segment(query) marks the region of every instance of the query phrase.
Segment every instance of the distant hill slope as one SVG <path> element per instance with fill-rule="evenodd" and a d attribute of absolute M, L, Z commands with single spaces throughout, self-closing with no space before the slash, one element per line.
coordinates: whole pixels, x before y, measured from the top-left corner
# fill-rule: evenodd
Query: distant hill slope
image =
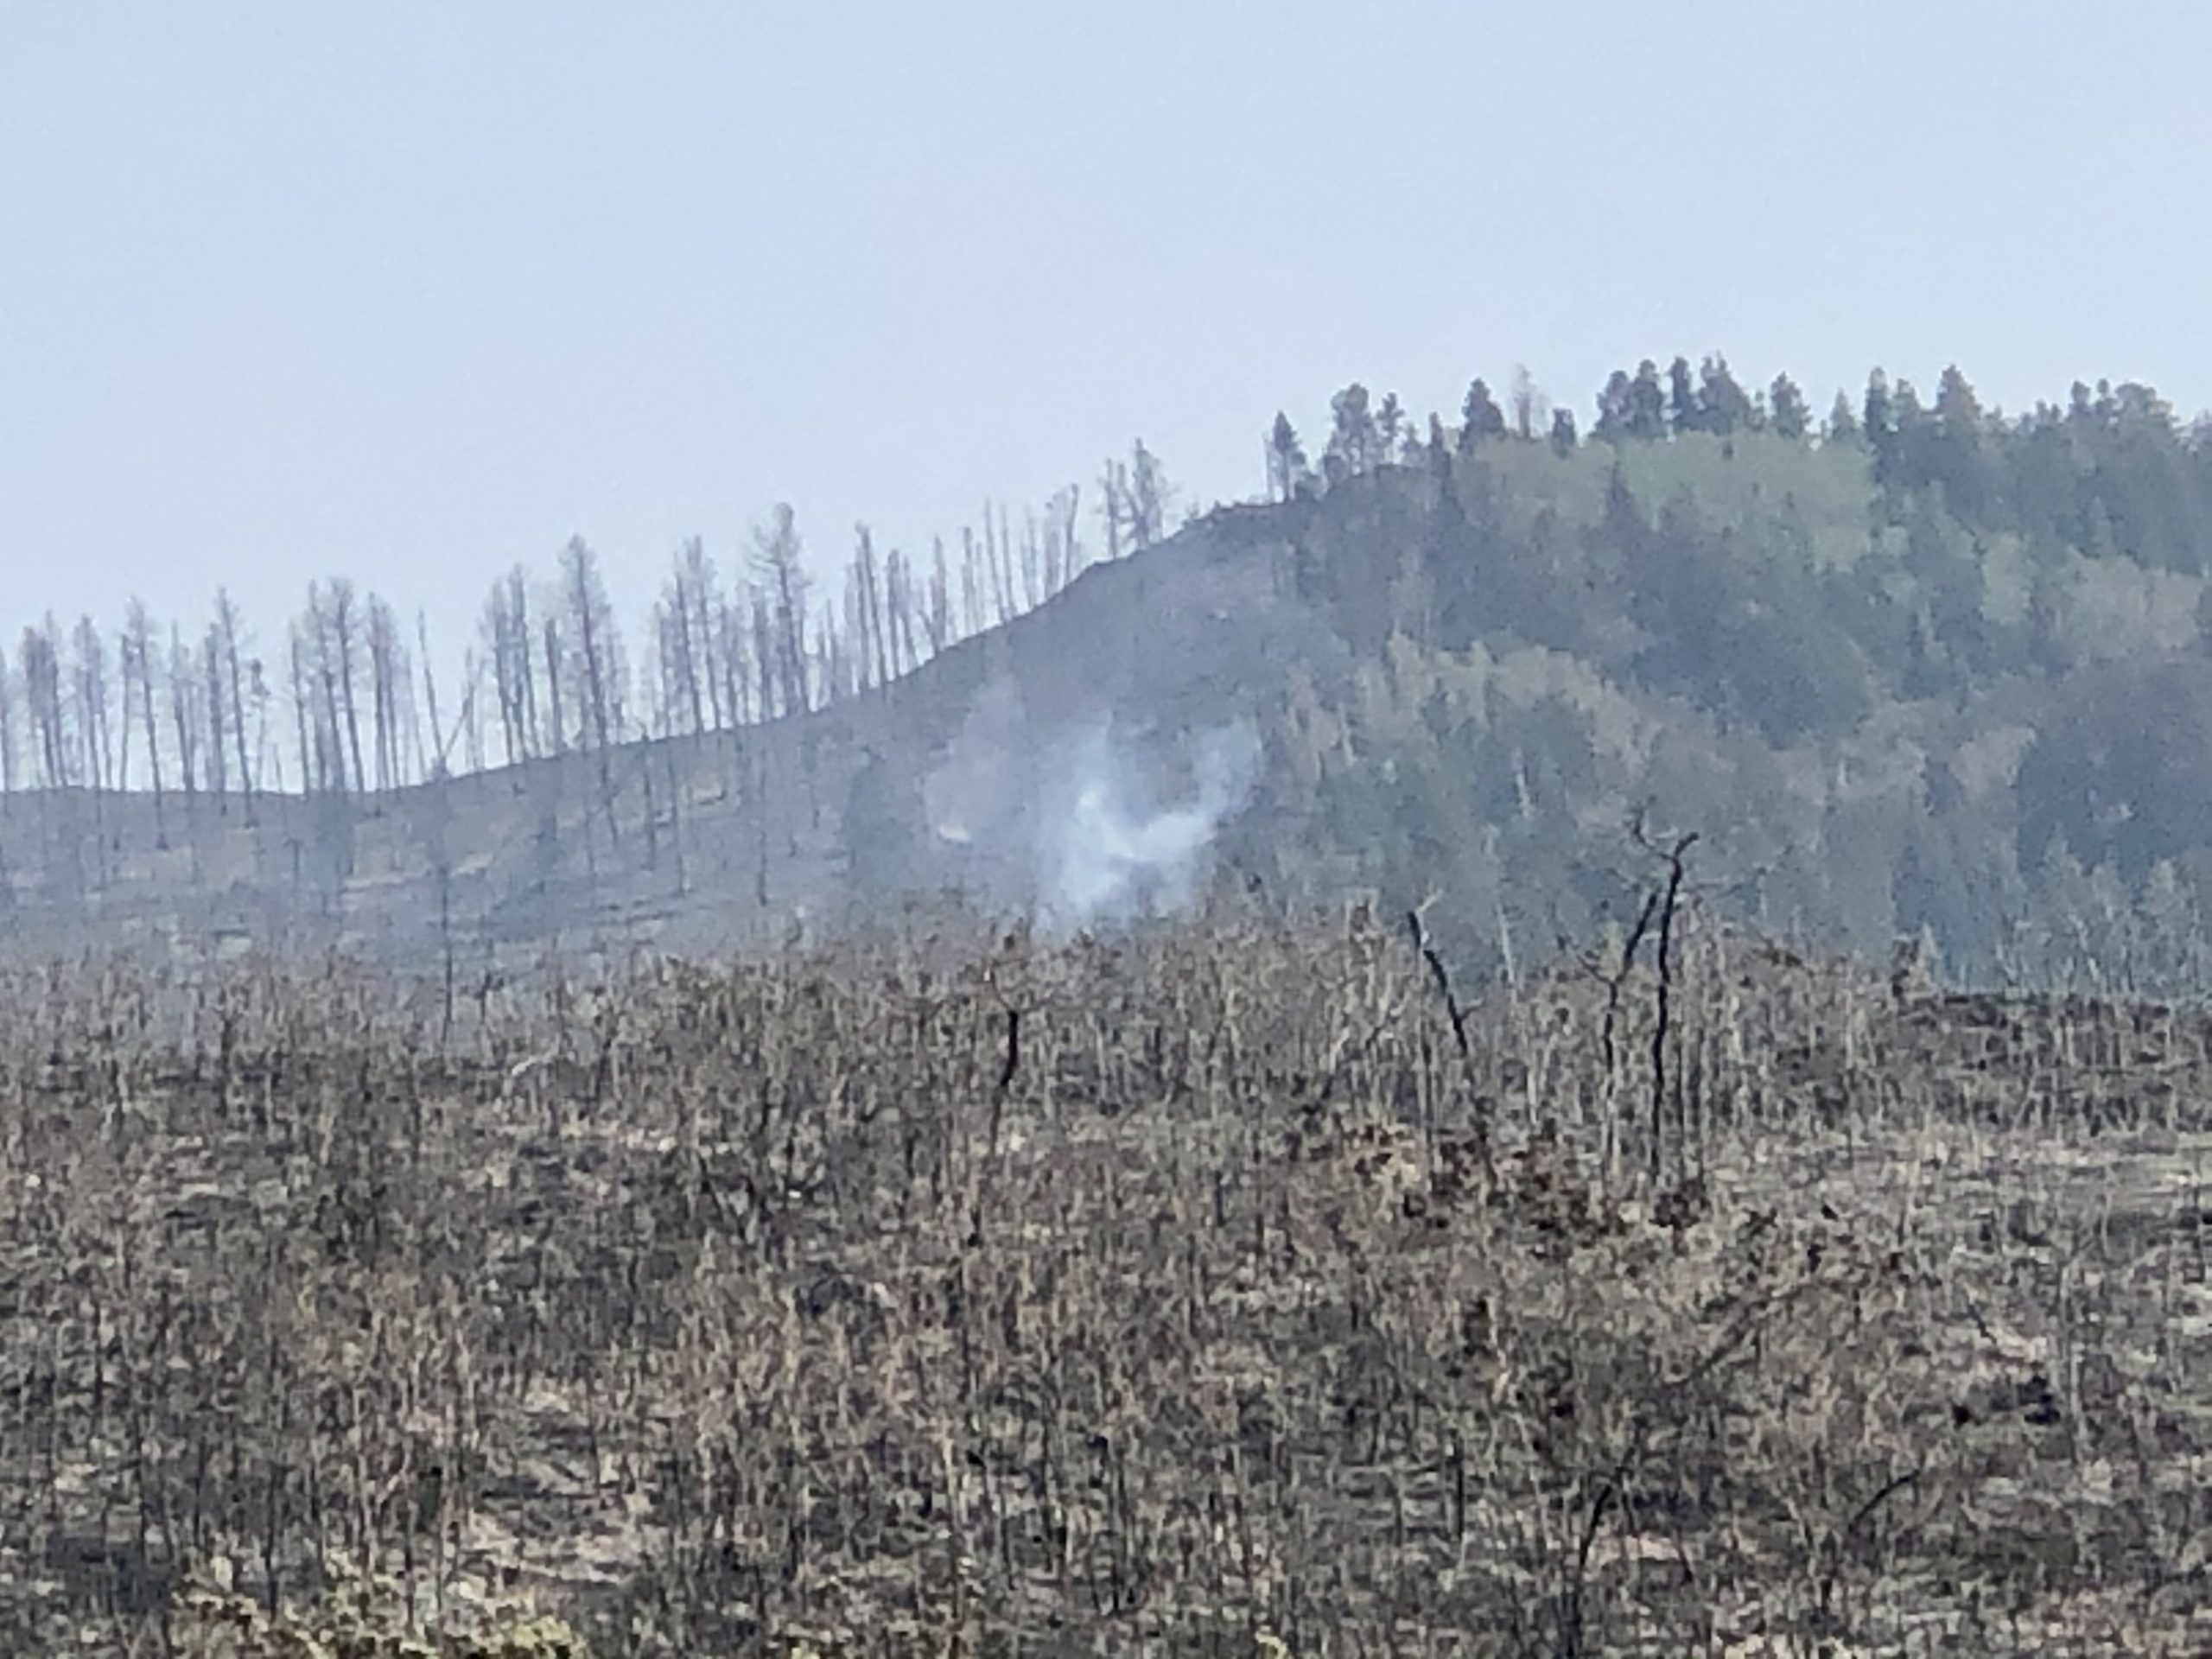
<path fill-rule="evenodd" d="M 0 798 L 0 931 L 19 951 L 139 944 L 221 954 L 272 939 L 306 948 L 340 947 L 419 966 L 440 961 L 448 941 L 462 963 L 554 946 L 598 950 L 642 942 L 698 954 L 745 948 L 957 884 L 1012 903 L 1031 896 L 1038 801 L 1059 748 L 1101 721 L 1113 720 L 1116 756 L 1166 749 L 1183 729 L 1268 709 L 1281 664 L 1342 653 L 1317 617 L 1283 599 L 1290 528 L 1313 509 L 1230 510 L 1154 548 L 1088 570 L 1043 608 L 954 645 L 887 690 L 806 715 L 729 733 L 619 747 L 607 762 L 588 752 L 363 797 L 168 798 L 160 821 L 144 792 L 42 791 Z M 931 777 L 954 752 L 982 749 L 1015 800 L 984 836 L 931 818 Z M 1011 729 L 976 720 L 995 707 L 1015 711 Z"/>
<path fill-rule="evenodd" d="M 2198 625 L 2211 532 L 2204 446 L 2163 414 L 2119 400 L 2113 410 L 1935 433 L 1917 451 L 1844 433 L 1822 444 L 1758 431 L 1563 447 L 1505 438 L 1357 474 L 1294 502 L 1221 510 L 1143 553 L 1090 569 L 1039 610 L 953 647 L 882 692 L 759 729 L 620 749 L 609 764 L 577 755 L 365 799 L 261 800 L 254 816 L 170 806 L 164 837 L 143 797 L 14 796 L 0 822 L 8 936 L 21 947 L 168 937 L 338 943 L 415 963 L 641 940 L 692 953 L 743 948 L 954 886 L 1082 921 L 1175 902 L 1221 879 L 1287 900 L 1364 887 L 1430 912 L 1457 951 L 1545 950 L 1627 917 L 1652 858 L 1630 830 L 1699 832 L 1690 873 L 1726 911 L 1769 928 L 1881 954 L 1896 934 L 1927 931 L 1955 975 L 2030 972 L 2090 957 L 2144 983 L 2194 981 L 2212 849 L 2212 666 Z"/>

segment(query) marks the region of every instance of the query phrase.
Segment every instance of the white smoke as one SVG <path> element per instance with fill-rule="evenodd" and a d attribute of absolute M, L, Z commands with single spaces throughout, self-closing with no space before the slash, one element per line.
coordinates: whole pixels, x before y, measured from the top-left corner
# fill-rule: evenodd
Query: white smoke
<path fill-rule="evenodd" d="M 961 855 L 965 883 L 982 898 L 1017 904 L 1054 931 L 1068 931 L 1181 908 L 1190 901 L 1220 828 L 1247 802 L 1260 773 L 1261 749 L 1256 732 L 1247 720 L 1205 731 L 1172 748 L 1188 759 L 1189 781 L 1168 800 L 1159 800 L 1147 779 L 1155 764 L 1167 758 L 1104 719 L 1040 731 L 1027 721 L 1016 688 L 1001 680 L 980 695 L 942 762 L 925 782 L 925 802 L 939 841 Z"/>
<path fill-rule="evenodd" d="M 1024 751 L 1024 712 L 1014 683 L 1004 679 L 993 682 L 976 698 L 944 757 L 924 781 L 924 807 L 938 836 L 944 841 L 1000 852 L 1027 792 L 1020 764 Z"/>
<path fill-rule="evenodd" d="M 1044 870 L 1043 919 L 1057 925 L 1078 928 L 1142 910 L 1176 910 L 1186 904 L 1207 851 L 1224 822 L 1244 803 L 1256 778 L 1259 747 L 1249 725 L 1241 724 L 1203 733 L 1194 744 L 1195 797 L 1181 804 L 1157 808 L 1141 785 L 1131 758 L 1116 752 L 1109 728 L 1096 728 L 1071 747 L 1068 758 L 1073 798 L 1065 810 L 1048 816 L 1039 843 Z"/>

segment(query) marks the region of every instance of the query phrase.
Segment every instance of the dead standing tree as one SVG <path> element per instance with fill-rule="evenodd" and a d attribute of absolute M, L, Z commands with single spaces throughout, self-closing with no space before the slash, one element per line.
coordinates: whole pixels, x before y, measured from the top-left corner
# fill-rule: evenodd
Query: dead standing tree
<path fill-rule="evenodd" d="M 209 642 L 217 659 L 217 677 L 228 699 L 227 727 L 236 762 L 237 786 L 241 793 L 249 823 L 254 819 L 254 798 L 258 787 L 257 767 L 247 740 L 247 669 L 243 658 L 243 618 L 225 588 L 218 588 Z M 257 679 L 258 665 L 254 665 L 253 674 Z"/>
<path fill-rule="evenodd" d="M 129 601 L 120 652 L 124 697 L 127 768 L 128 734 L 134 712 L 143 728 L 149 780 L 151 786 L 157 849 L 167 846 L 164 780 L 159 727 L 155 703 L 156 657 L 155 628 L 144 601 L 135 596 Z"/>
<path fill-rule="evenodd" d="M 1654 1024 L 1650 1039 L 1650 1079 L 1648 1171 L 1655 1183 L 1660 1177 L 1663 1159 L 1664 1117 L 1669 1090 L 1669 1052 L 1673 1032 L 1674 968 L 1672 953 L 1675 926 L 1686 878 L 1686 856 L 1700 838 L 1699 831 L 1684 832 L 1664 844 L 1654 841 L 1648 832 L 1644 808 L 1639 808 L 1631 824 L 1631 836 L 1637 847 L 1662 861 L 1665 872 L 1663 883 L 1647 906 L 1633 939 L 1641 938 L 1656 907 L 1658 930 L 1655 945 L 1656 981 L 1654 994 Z M 1686 1108 L 1678 1081 L 1675 1085 L 1677 1137 L 1687 1133 Z"/>
<path fill-rule="evenodd" d="M 613 748 L 624 725 L 623 691 L 625 676 L 620 637 L 595 552 L 578 536 L 564 547 L 562 562 L 563 593 L 568 609 L 576 669 L 582 677 L 582 714 L 588 744 L 595 751 L 601 807 L 610 845 L 620 842 L 616 814 Z"/>

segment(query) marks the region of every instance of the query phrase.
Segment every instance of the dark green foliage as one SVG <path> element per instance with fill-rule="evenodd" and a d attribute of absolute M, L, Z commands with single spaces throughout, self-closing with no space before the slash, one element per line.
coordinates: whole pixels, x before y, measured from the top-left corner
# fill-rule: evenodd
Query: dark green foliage
<path fill-rule="evenodd" d="M 1629 384 L 1626 430 L 1629 437 L 1653 441 L 1666 435 L 1668 429 L 1667 394 L 1662 389 L 1656 364 L 1648 359 L 1640 363 L 1637 373 Z"/>
<path fill-rule="evenodd" d="M 1376 414 L 1376 427 L 1380 459 L 1386 461 L 1399 458 L 1407 425 L 1405 413 L 1397 394 L 1394 391 L 1386 393 Z"/>
<path fill-rule="evenodd" d="M 1768 391 L 1768 427 L 1778 435 L 1795 442 L 1804 439 L 1811 429 L 1811 415 L 1800 389 L 1786 372 L 1777 376 Z"/>
<path fill-rule="evenodd" d="M 1700 407 L 1688 358 L 1679 354 L 1672 360 L 1668 372 L 1668 414 L 1673 430 L 1678 434 L 1702 429 Z"/>
<path fill-rule="evenodd" d="M 1734 378 L 1725 357 L 1716 354 L 1705 359 L 1700 367 L 1700 387 L 1698 397 L 1699 429 L 1725 437 L 1739 429 L 1751 429 L 1757 425 L 1757 411 L 1751 400 Z"/>
<path fill-rule="evenodd" d="M 1470 451 L 1482 442 L 1505 436 L 1508 429 L 1505 416 L 1484 379 L 1477 378 L 1471 385 L 1463 405 L 1459 442 L 1462 451 Z"/>
<path fill-rule="evenodd" d="M 1332 401 L 1332 430 L 1326 454 L 1348 474 L 1356 474 L 1368 470 L 1389 458 L 1366 386 L 1355 382 L 1338 392 Z"/>
<path fill-rule="evenodd" d="M 2159 861 L 2188 856 L 2212 838 L 2212 680 L 2198 656 L 2157 663 L 2114 661 L 2082 676 L 2050 712 L 2020 764 L 2018 852 L 2024 865 L 2037 862 L 2055 842 L 2092 868 L 2110 864 L 2130 886 L 2139 885 Z"/>
<path fill-rule="evenodd" d="M 1503 426 L 1480 383 L 1471 391 L 1452 477 L 1386 473 L 1326 507 L 1338 521 L 1302 582 L 1358 658 L 1388 666 L 1344 694 L 1344 745 L 1319 792 L 1327 825 L 1316 837 L 1409 902 L 1436 893 L 1465 915 L 1465 949 L 1491 945 L 1493 906 L 1527 906 L 1532 923 L 1586 870 L 1620 868 L 1628 815 L 1640 801 L 1665 802 L 1669 822 L 1700 830 L 1704 876 L 1768 920 L 1878 951 L 1892 927 L 1934 934 L 1947 970 L 1971 976 L 2063 965 L 2094 936 L 2145 965 L 2183 958 L 2123 936 L 2139 901 L 2195 914 L 2212 863 L 2212 443 L 2144 385 L 2101 384 L 2012 419 L 1986 409 L 1957 366 L 1937 377 L 1933 401 L 1878 368 L 1858 400 L 1840 394 L 1819 434 L 1799 384 L 1782 373 L 1753 401 L 1719 356 L 1611 374 L 1586 448 L 1562 409 L 1545 444 L 1471 443 Z M 1339 433 L 1357 429 L 1357 407 L 1338 400 Z"/>
<path fill-rule="evenodd" d="M 1827 423 L 1825 435 L 1827 441 L 1838 443 L 1857 442 L 1860 435 L 1859 423 L 1847 393 L 1839 391 L 1834 400 Z"/>

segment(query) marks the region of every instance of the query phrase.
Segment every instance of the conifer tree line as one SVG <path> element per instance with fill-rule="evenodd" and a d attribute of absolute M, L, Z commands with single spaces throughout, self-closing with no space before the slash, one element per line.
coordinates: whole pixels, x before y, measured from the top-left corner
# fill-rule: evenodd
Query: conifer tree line
<path fill-rule="evenodd" d="M 627 741 L 728 731 L 874 694 L 957 642 L 1043 604 L 1097 559 L 1115 560 L 1163 539 L 1175 524 L 1176 493 L 1158 456 L 1141 442 L 1103 467 L 1087 524 L 1083 491 L 1071 486 L 1020 517 L 987 504 L 978 524 L 918 556 L 879 546 L 861 525 L 834 591 L 820 594 L 794 512 L 779 505 L 730 569 L 696 537 L 676 551 L 640 635 L 626 631 L 608 597 L 602 553 L 578 536 L 543 574 L 518 564 L 492 583 L 457 685 L 438 685 L 424 619 L 340 575 L 310 582 L 301 610 L 272 635 L 253 630 L 226 588 L 203 620 L 160 622 L 134 600 L 118 620 L 44 618 L 22 628 L 11 660 L 0 662 L 0 797 L 33 790 L 145 791 L 159 812 L 173 797 L 249 802 L 262 791 L 354 798 L 461 772 L 615 748 Z M 2212 427 L 2183 424 L 2148 386 L 2099 383 L 2013 417 L 1984 407 L 1958 368 L 1944 369 L 1931 402 L 1876 368 L 1858 398 L 1840 392 L 1823 419 L 1787 372 L 1748 391 L 1719 354 L 1614 371 L 1599 393 L 1588 433 L 1520 370 L 1501 394 L 1476 378 L 1452 423 L 1352 383 L 1333 396 L 1318 462 L 1285 413 L 1264 437 L 1268 498 L 1308 498 L 1387 466 L 1433 466 L 1495 443 L 1542 444 L 1563 456 L 1580 448 L 1758 434 L 1791 444 L 1861 446 L 1897 523 L 1933 495 L 1950 519 L 2088 551 L 2117 550 L 2153 568 L 2202 575 L 2212 565 Z"/>
<path fill-rule="evenodd" d="M 2199 919 L 2212 907 L 2212 422 L 2183 419 L 2148 385 L 2100 381 L 2013 415 L 1988 406 L 1955 366 L 1937 376 L 1932 397 L 1878 369 L 1821 417 L 1789 376 L 1750 391 L 1718 357 L 1647 360 L 1606 378 L 1586 432 L 1520 376 L 1503 394 L 1475 382 L 1455 421 L 1409 422 L 1399 399 L 1346 386 L 1310 442 L 1282 416 L 1264 436 L 1271 492 L 1278 501 L 1329 497 L 1329 511 L 1286 521 L 1305 543 L 1297 591 L 1325 614 L 1358 671 L 1316 665 L 1295 692 L 1284 745 L 1299 805 L 1332 849 L 1363 849 L 1378 881 L 1412 896 L 1443 891 L 1468 915 L 1526 905 L 1525 925 L 1576 938 L 1613 899 L 1602 874 L 1624 801 L 1659 800 L 1666 820 L 1704 830 L 1707 870 L 1750 915 L 1879 951 L 1896 931 L 1932 933 L 1948 962 L 1979 973 L 2113 971 L 2197 988 L 2212 984 Z"/>
<path fill-rule="evenodd" d="M 1893 509 L 1934 490 L 1952 518 L 2091 552 L 2120 551 L 2158 569 L 2201 574 L 2212 566 L 2212 416 L 2181 423 L 2168 402 L 2143 383 L 2075 383 L 2064 404 L 2042 402 L 2016 417 L 1985 406 L 1956 365 L 1942 370 L 1931 403 L 1908 380 L 1873 368 L 1859 398 L 1839 391 L 1825 419 L 1816 417 L 1801 386 L 1785 372 L 1761 390 L 1745 391 L 1722 355 L 1710 354 L 1695 367 L 1680 354 L 1662 371 L 1654 358 L 1612 372 L 1598 396 L 1588 440 L 1615 446 L 1705 434 L 1722 439 L 1761 433 L 1793 443 L 1859 445 L 1872 456 L 1874 481 Z M 1454 428 L 1433 412 L 1418 426 L 1392 392 L 1376 399 L 1363 384 L 1351 384 L 1332 397 L 1326 439 L 1317 466 L 1287 415 L 1278 412 L 1265 444 L 1269 495 L 1279 501 L 1312 494 L 1387 464 L 1418 466 L 1501 441 L 1541 442 L 1565 455 L 1586 441 L 1570 409 L 1553 407 L 1523 370 L 1517 370 L 1503 403 L 1483 378 L 1471 381 Z"/>

